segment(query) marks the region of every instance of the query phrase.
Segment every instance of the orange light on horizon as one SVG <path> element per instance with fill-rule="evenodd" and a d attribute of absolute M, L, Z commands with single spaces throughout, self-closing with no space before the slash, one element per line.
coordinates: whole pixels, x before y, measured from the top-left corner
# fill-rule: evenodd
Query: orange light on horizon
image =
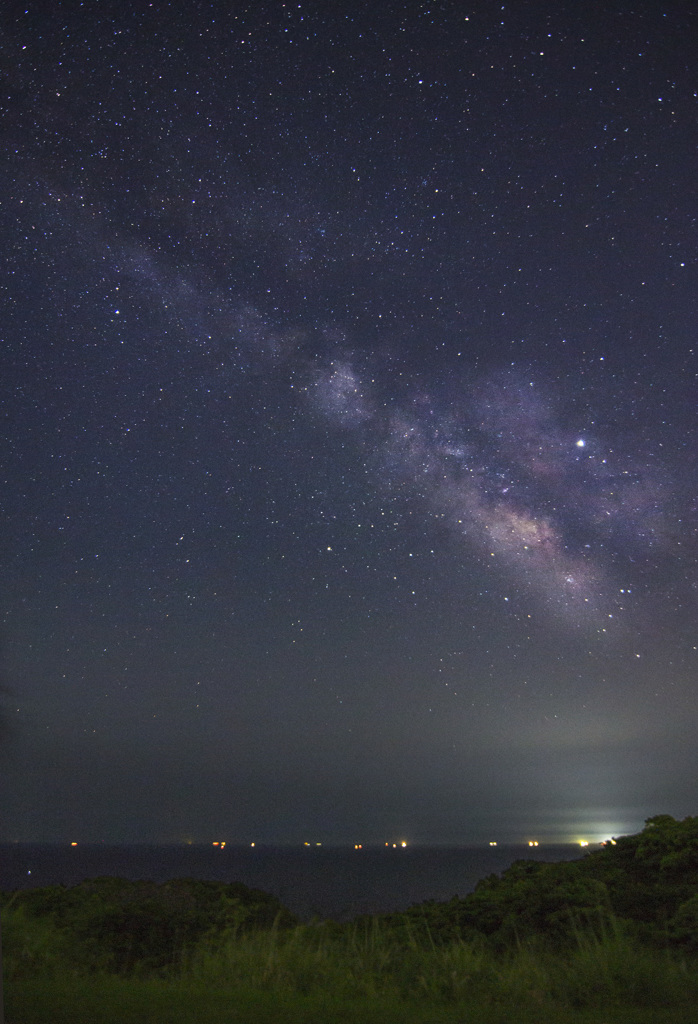
<path fill-rule="evenodd" d="M 70 843 L 71 847 L 75 847 L 79 844 L 75 841 L 74 841 Z"/>
<path fill-rule="evenodd" d="M 529 847 L 536 847 L 539 845 L 538 841 L 529 841 L 528 844 Z"/>

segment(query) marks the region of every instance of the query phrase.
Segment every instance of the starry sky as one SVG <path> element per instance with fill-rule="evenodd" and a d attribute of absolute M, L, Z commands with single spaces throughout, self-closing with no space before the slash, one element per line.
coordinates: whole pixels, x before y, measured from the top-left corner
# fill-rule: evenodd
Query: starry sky
<path fill-rule="evenodd" d="M 2 699 L 0 840 L 360 842 L 470 843 L 493 839 L 602 837 L 636 829 L 651 814 L 698 812 L 696 349 L 696 145 L 698 18 L 689 3 L 307 3 L 41 3 L 4 4 L 1 30 L 0 287 L 3 530 L 0 548 Z"/>

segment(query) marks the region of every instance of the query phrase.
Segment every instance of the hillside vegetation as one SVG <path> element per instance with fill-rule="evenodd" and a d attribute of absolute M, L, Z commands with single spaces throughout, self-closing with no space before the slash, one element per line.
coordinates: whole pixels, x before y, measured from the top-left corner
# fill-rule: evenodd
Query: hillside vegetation
<path fill-rule="evenodd" d="M 515 1022 L 604 1022 L 608 1024 L 694 1024 L 698 993 L 698 817 L 678 821 L 664 815 L 649 819 L 641 834 L 618 838 L 575 862 L 547 863 L 519 860 L 500 876 L 484 878 L 470 895 L 443 903 L 425 902 L 403 913 L 361 918 L 345 925 L 329 921 L 300 924 L 273 896 L 239 885 L 181 879 L 159 885 L 111 878 L 94 879 L 68 889 L 62 886 L 2 894 L 7 1018 L 10 1024 L 122 1022 L 236 1024 L 261 1021 L 429 1024 L 507 1024 Z"/>

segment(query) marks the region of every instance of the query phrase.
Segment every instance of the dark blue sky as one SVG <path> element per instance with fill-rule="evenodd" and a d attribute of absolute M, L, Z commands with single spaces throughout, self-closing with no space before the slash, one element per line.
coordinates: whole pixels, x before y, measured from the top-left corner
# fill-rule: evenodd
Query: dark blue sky
<path fill-rule="evenodd" d="M 465 842 L 541 835 L 566 839 L 636 830 L 651 813 L 696 813 L 696 322 L 696 16 L 685 3 L 589 6 L 572 3 L 295 4 L 37 4 L 7 5 L 2 31 L 1 326 L 2 336 L 2 666 L 9 733 L 2 762 L 0 839 L 164 840 Z"/>

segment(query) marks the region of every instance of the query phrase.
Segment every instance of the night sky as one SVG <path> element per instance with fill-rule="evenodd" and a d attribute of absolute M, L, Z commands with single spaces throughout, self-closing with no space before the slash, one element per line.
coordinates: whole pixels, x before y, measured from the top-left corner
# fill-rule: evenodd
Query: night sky
<path fill-rule="evenodd" d="M 27 3 L 2 5 L 0 178 L 2 490 L 2 700 L 6 725 L 1 763 L 0 840 L 463 843 L 528 838 L 593 839 L 638 829 L 649 814 L 698 814 L 698 568 L 696 184 L 698 18 L 689 3 L 202 3 Z"/>

